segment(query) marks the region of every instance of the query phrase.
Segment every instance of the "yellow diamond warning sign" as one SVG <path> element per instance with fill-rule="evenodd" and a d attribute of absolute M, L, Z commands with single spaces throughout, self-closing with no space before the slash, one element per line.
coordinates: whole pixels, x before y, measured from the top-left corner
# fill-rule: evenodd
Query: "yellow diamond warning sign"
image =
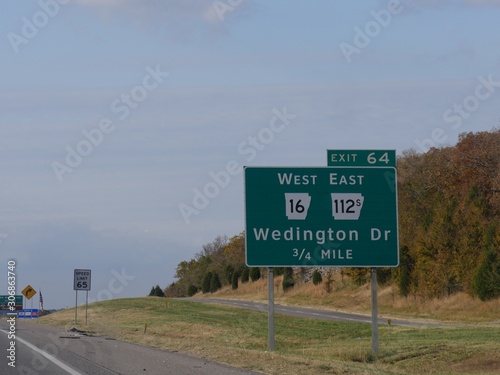
<path fill-rule="evenodd" d="M 23 289 L 22 293 L 28 300 L 32 298 L 37 292 L 29 285 L 27 287 Z"/>

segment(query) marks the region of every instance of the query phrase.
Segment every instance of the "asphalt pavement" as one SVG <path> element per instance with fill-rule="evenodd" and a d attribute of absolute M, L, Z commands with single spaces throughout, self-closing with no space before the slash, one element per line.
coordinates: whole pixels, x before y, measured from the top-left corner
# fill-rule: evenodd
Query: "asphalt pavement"
<path fill-rule="evenodd" d="M 1 318 L 0 323 L 0 348 L 3 353 L 13 353 L 10 359 L 3 354 L 0 359 L 0 374 L 5 375 L 15 374 L 32 375 L 60 375 L 64 374 L 77 375 L 117 375 L 149 374 L 160 375 L 257 375 L 258 373 L 208 361 L 203 359 L 176 352 L 167 351 L 124 342 L 108 338 L 89 335 L 78 331 L 69 331 L 59 328 L 38 324 L 35 319 L 29 321 L 23 320 L 16 320 L 14 332 L 12 326 L 6 318 Z"/>

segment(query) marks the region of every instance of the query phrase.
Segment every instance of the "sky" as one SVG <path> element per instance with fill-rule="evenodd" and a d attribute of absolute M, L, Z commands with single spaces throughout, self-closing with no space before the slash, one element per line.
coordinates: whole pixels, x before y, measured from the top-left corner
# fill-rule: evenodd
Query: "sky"
<path fill-rule="evenodd" d="M 89 301 L 148 295 L 152 286 L 172 284 L 178 262 L 191 259 L 219 235 L 235 236 L 245 229 L 243 166 L 326 166 L 326 149 L 395 149 L 398 155 L 411 148 L 422 154 L 430 148 L 455 145 L 460 133 L 484 131 L 500 126 L 500 0 L 368 0 L 364 1 L 234 0 L 23 0 L 6 2 L 0 15 L 0 273 L 0 294 L 7 294 L 8 260 L 14 260 L 18 294 L 28 284 L 43 294 L 45 309 L 66 308 L 83 303 L 86 293 L 73 291 L 74 269 L 92 270 Z M 38 306 L 39 293 L 25 306 Z"/>

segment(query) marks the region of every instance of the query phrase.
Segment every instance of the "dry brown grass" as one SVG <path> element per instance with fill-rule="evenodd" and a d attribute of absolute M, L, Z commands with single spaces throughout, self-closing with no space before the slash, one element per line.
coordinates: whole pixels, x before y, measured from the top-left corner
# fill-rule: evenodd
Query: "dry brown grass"
<path fill-rule="evenodd" d="M 491 322 L 496 323 L 500 321 L 500 299 L 484 302 L 465 293 L 458 293 L 450 296 L 437 299 L 427 299 L 415 296 L 401 297 L 394 286 L 378 287 L 378 302 L 380 314 L 389 317 L 429 319 L 454 322 L 483 323 Z M 297 305 L 307 307 L 323 308 L 333 310 L 369 314 L 371 310 L 371 296 L 370 283 L 359 287 L 351 285 L 345 277 L 343 281 L 340 275 L 334 275 L 333 292 L 327 293 L 323 284 L 317 285 L 310 283 L 298 284 L 291 290 L 284 293 L 281 286 L 282 276 L 276 277 L 274 293 L 276 303 L 287 305 Z M 255 282 L 242 283 L 235 292 L 229 286 L 211 295 L 202 295 L 205 297 L 210 296 L 221 298 L 239 299 L 266 302 L 267 298 L 267 279 L 262 279 Z"/>

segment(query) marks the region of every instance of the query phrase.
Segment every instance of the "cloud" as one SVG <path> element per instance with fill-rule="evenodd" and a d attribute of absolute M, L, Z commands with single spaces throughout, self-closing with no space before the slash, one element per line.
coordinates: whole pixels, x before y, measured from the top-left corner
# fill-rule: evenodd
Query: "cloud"
<path fill-rule="evenodd" d="M 235 20 L 245 14 L 250 7 L 250 0 L 174 0 L 153 0 L 149 1 L 131 0 L 76 0 L 76 4 L 95 10 L 108 21 L 116 17 L 123 17 L 138 27 L 149 29 L 159 29 L 165 31 L 166 36 L 172 39 L 183 39 L 198 34 L 224 34 L 228 32 L 226 20 Z"/>
<path fill-rule="evenodd" d="M 132 18 L 135 22 L 142 22 L 146 20 L 157 19 L 161 19 L 170 21 L 174 19 L 179 19 L 179 21 L 186 21 L 193 20 L 198 21 L 203 20 L 203 16 L 207 10 L 211 5 L 211 0 L 202 0 L 186 1 L 178 0 L 162 1 L 154 0 L 150 1 L 128 0 L 76 0 L 76 3 L 82 6 L 92 8 L 109 16 L 121 14 L 126 14 Z"/>

